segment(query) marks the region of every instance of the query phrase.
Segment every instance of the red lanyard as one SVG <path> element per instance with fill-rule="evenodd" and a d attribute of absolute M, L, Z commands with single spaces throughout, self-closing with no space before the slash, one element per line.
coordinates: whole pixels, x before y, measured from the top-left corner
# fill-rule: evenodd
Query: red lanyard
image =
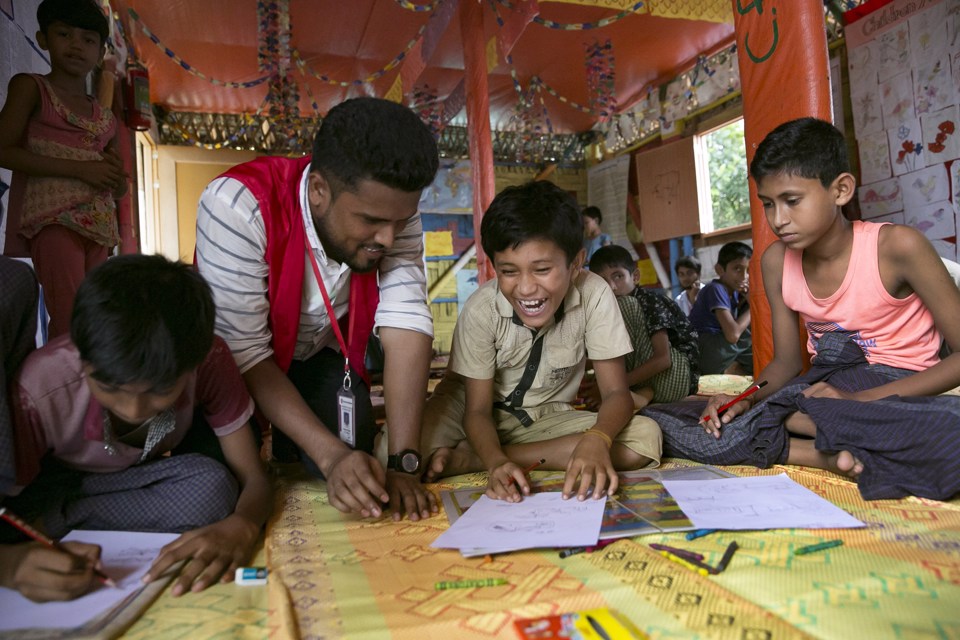
<path fill-rule="evenodd" d="M 331 302 L 325 287 L 312 247 L 310 246 L 309 239 L 306 234 L 304 236 L 307 253 L 309 256 L 314 273 L 327 310 L 329 319 L 345 360 L 345 371 L 344 388 L 350 388 L 350 380 L 349 373 L 350 371 L 348 347 L 344 339 Z M 352 340 L 353 330 L 354 314 L 350 314 L 349 336 Z"/>

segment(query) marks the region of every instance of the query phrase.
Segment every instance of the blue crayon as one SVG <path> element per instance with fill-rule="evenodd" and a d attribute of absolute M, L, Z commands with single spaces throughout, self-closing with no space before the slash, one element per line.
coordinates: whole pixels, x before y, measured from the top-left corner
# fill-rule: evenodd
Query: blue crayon
<path fill-rule="evenodd" d="M 717 531 L 716 529 L 697 529 L 699 530 L 692 531 L 686 534 L 686 540 L 693 540 L 713 533 Z"/>

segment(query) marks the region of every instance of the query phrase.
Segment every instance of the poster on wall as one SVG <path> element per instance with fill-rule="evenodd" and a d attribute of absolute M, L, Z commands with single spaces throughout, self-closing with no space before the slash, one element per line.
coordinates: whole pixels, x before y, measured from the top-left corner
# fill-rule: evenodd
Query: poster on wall
<path fill-rule="evenodd" d="M 603 216 L 601 230 L 611 236 L 613 243 L 625 247 L 635 259 L 637 254 L 627 236 L 626 224 L 630 154 L 625 154 L 598 164 L 588 169 L 588 205 L 599 207 Z"/>
<path fill-rule="evenodd" d="M 957 260 L 957 230 L 960 226 L 960 121 L 960 0 L 894 0 L 887 2 L 868 2 L 847 13 L 844 31 L 847 44 L 855 134 L 858 143 L 861 171 L 858 194 L 864 219 L 900 222 L 917 228 L 931 240 L 941 257 Z"/>
<path fill-rule="evenodd" d="M 460 214 L 471 214 L 473 205 L 471 169 L 471 165 L 469 159 L 441 159 L 439 169 L 433 183 L 422 192 L 419 207 L 421 213 Z"/>

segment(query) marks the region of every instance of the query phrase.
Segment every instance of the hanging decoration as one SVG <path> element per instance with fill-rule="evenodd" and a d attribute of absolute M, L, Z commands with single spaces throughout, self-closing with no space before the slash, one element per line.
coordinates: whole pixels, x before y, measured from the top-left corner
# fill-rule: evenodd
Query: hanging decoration
<path fill-rule="evenodd" d="M 403 9 L 415 12 L 424 12 L 433 11 L 442 0 L 437 0 L 424 4 L 416 4 L 407 0 L 395 0 L 396 4 L 400 6 Z"/>
<path fill-rule="evenodd" d="M 628 9 L 621 11 L 614 15 L 594 22 L 586 23 L 560 23 L 537 16 L 533 18 L 533 22 L 548 28 L 558 30 L 589 30 L 604 27 L 619 21 L 638 12 L 646 3 L 642 1 L 636 2 Z"/>
<path fill-rule="evenodd" d="M 290 75 L 292 58 L 291 51 L 292 33 L 290 19 L 289 0 L 258 0 L 257 6 L 258 26 L 258 65 L 261 72 L 268 74 L 269 78 L 267 101 L 269 119 L 281 141 L 281 150 L 295 151 L 299 147 L 298 138 L 302 135 L 300 124 L 301 116 L 299 107 L 300 97 L 298 87 Z"/>
<path fill-rule="evenodd" d="M 587 85 L 591 104 L 591 109 L 601 123 L 607 122 L 617 110 L 617 101 L 615 91 L 614 58 L 612 41 L 608 38 L 604 43 L 597 42 L 587 45 L 586 50 Z"/>
<path fill-rule="evenodd" d="M 128 13 L 132 20 L 136 23 L 147 38 L 156 45 L 159 49 L 179 66 L 192 75 L 207 81 L 216 86 L 222 86 L 228 88 L 248 88 L 258 86 L 271 78 L 268 74 L 250 81 L 242 82 L 235 82 L 225 81 L 210 77 L 197 69 L 165 46 L 155 34 L 147 27 L 134 9 L 128 8 Z"/>

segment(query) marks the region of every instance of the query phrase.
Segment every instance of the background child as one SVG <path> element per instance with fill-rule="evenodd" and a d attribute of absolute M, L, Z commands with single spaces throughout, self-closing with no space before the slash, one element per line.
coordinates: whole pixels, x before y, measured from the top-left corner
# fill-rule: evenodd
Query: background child
<path fill-rule="evenodd" d="M 594 255 L 591 271 L 604 279 L 614 291 L 634 349 L 625 359 L 627 378 L 634 400 L 634 407 L 637 411 L 651 402 L 673 402 L 697 391 L 699 376 L 699 352 L 697 336 L 688 319 L 673 301 L 655 292 L 636 285 L 639 274 L 635 261 L 625 248 L 613 245 L 599 249 Z M 588 406 L 595 406 L 600 398 L 594 384 L 588 383 L 583 389 Z"/>
<path fill-rule="evenodd" d="M 103 58 L 109 26 L 99 7 L 90 0 L 44 0 L 37 9 L 39 46 L 50 54 L 51 71 L 48 75 L 18 74 L 10 80 L 6 101 L 0 114 L 0 165 L 13 171 L 5 251 L 6 255 L 26 254 L 21 248 L 24 238 L 43 290 L 45 303 L 51 319 L 49 331 L 51 338 L 68 332 L 74 295 L 86 272 L 106 260 L 109 251 L 119 240 L 114 199 L 126 191 L 126 179 L 115 138 L 116 124 L 113 114 L 87 93 L 87 77 Z"/>
<path fill-rule="evenodd" d="M 612 244 L 612 239 L 610 235 L 602 232 L 601 228 L 602 220 L 602 212 L 597 206 L 588 206 L 581 211 L 583 226 L 583 248 L 585 252 L 585 265 L 589 267 L 591 256 L 600 248 Z"/>
<path fill-rule="evenodd" d="M 700 353 L 700 374 L 735 373 L 749 375 L 753 374 L 752 342 L 749 328 L 751 319 L 747 296 L 749 285 L 748 265 L 753 253 L 751 247 L 741 242 L 731 242 L 721 246 L 716 267 L 718 277 L 704 287 L 699 293 L 689 316 L 691 323 L 698 334 Z"/>
<path fill-rule="evenodd" d="M 186 533 L 165 547 L 149 571 L 148 579 L 155 578 L 180 559 L 187 559 L 172 594 L 201 590 L 221 578 L 226 582 L 250 555 L 270 508 L 270 488 L 248 420 L 254 407 L 227 346 L 213 335 L 214 307 L 209 287 L 192 267 L 157 256 L 128 255 L 112 259 L 91 272 L 78 291 L 70 336 L 61 336 L 28 357 L 14 383 L 13 402 L 18 485 L 27 487 L 15 498 L 6 500 L 4 505 L 56 538 L 75 528 Z M 91 586 L 97 549 L 78 548 L 85 561 L 28 541 L 4 546 L 0 556 L 0 583 L 39 601 L 79 596 Z M 0 535 L 12 543 L 10 527 L 0 527 Z"/>
<path fill-rule="evenodd" d="M 705 411 L 707 432 L 721 440 L 738 432 L 755 432 L 753 443 L 768 441 L 784 424 L 792 436 L 777 461 L 820 467 L 859 478 L 859 488 L 865 499 L 896 498 L 909 494 L 946 500 L 960 490 L 960 402 L 950 397 L 923 398 L 960 386 L 960 293 L 928 240 L 919 231 L 905 226 L 845 220 L 840 208 L 854 197 L 856 182 L 849 172 L 844 137 L 832 124 L 811 117 L 781 124 L 760 143 L 750 169 L 769 224 L 780 239 L 763 252 L 762 270 L 773 322 L 774 358 L 758 378 L 769 382 L 752 400 L 738 403 L 718 419 L 717 407 L 729 398 L 713 397 Z M 814 354 L 812 371 L 791 381 L 802 370 L 802 345 L 796 329 L 799 317 L 810 335 L 806 346 Z M 941 333 L 954 352 L 946 358 L 938 359 Z M 734 424 L 730 421 L 756 403 L 763 403 Z"/>
<path fill-rule="evenodd" d="M 683 256 L 677 260 L 674 267 L 682 290 L 674 300 L 685 315 L 689 316 L 693 306 L 703 285 L 701 282 L 702 264 L 695 256 Z"/>
<path fill-rule="evenodd" d="M 483 250 L 491 257 L 498 277 L 480 287 L 465 303 L 455 328 L 448 373 L 428 402 L 424 417 L 423 451 L 429 454 L 428 477 L 484 470 L 489 471 L 488 496 L 516 501 L 530 489 L 523 469 L 544 459 L 542 468 L 567 470 L 562 494 L 569 498 L 579 478 L 578 499 L 585 499 L 592 489 L 594 499 L 617 491 L 617 471 L 659 463 L 660 437 L 656 423 L 634 415 L 622 357 L 632 349 L 611 289 L 596 275 L 580 269 L 583 260 L 581 215 L 569 194 L 549 182 L 534 182 L 506 189 L 496 196 L 482 220 L 481 235 Z M 577 411 L 572 408 L 588 355 L 593 363 L 602 400 L 599 413 Z"/>

